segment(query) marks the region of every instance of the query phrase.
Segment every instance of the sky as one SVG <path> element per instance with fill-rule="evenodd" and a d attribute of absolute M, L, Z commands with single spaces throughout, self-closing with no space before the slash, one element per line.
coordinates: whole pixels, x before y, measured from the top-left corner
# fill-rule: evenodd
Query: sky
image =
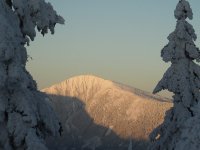
<path fill-rule="evenodd" d="M 176 21 L 173 14 L 178 0 L 154 0 L 153 2 L 149 0 L 47 0 L 53 4 L 55 10 L 66 20 L 65 25 L 57 25 L 55 31 L 54 35 L 48 34 L 43 37 L 38 33 L 34 41 L 27 47 L 30 58 L 27 65 L 27 68 L 33 76 L 33 78 L 37 81 L 39 89 L 44 88 L 67 79 L 71 77 L 85 74 L 93 75 L 125 84 L 147 91 L 151 92 L 159 81 L 170 64 L 163 62 L 160 53 L 161 49 L 168 43 L 167 36 L 175 29 Z M 200 4 L 200 0 L 189 0 L 194 14 L 194 19 L 189 21 L 194 27 L 196 34 L 200 36 L 200 13 L 199 8 Z M 195 43 L 200 48 L 200 38 Z"/>

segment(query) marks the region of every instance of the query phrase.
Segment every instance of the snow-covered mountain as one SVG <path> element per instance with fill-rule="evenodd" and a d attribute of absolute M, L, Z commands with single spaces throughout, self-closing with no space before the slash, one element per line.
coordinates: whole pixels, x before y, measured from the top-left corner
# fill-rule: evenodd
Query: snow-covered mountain
<path fill-rule="evenodd" d="M 169 99 L 158 96 L 155 96 L 149 93 L 121 84 L 89 75 L 74 77 L 42 90 L 50 96 L 49 100 L 60 117 L 64 129 L 63 137 L 56 140 L 56 145 L 51 142 L 50 147 L 55 150 L 57 149 L 64 150 L 68 147 L 68 149 L 95 149 L 110 150 L 114 149 L 125 150 L 133 148 L 135 150 L 140 150 L 145 149 L 148 144 L 148 136 L 153 129 L 162 123 L 165 113 L 172 105 Z"/>

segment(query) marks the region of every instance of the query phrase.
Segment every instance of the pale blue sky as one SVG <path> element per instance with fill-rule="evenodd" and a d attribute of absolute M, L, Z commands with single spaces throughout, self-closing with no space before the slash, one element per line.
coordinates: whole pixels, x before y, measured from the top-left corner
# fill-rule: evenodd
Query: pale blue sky
<path fill-rule="evenodd" d="M 162 76 L 169 64 L 164 63 L 160 56 L 161 49 L 168 43 L 167 36 L 174 30 L 176 22 L 173 13 L 178 0 L 156 0 L 152 1 L 148 0 L 47 0 L 52 3 L 57 12 L 65 18 L 66 22 L 65 26 L 57 25 L 55 35 L 47 35 L 43 38 L 39 33 L 38 36 L 28 49 L 28 53 L 33 59 L 28 62 L 28 69 L 36 80 L 40 89 L 51 85 L 76 75 L 91 74 L 107 79 L 119 82 L 148 91 L 152 91 L 155 86 Z M 198 36 L 200 36 L 200 13 L 199 8 L 200 4 L 200 0 L 189 0 L 194 14 L 194 19 L 190 22 L 194 27 Z M 197 46 L 200 46 L 200 38 L 196 42 Z"/>

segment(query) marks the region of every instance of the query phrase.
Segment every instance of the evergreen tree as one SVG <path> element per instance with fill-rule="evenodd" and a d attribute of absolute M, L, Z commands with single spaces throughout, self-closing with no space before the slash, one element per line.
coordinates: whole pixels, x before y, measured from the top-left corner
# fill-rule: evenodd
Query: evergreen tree
<path fill-rule="evenodd" d="M 164 89 L 166 89 L 174 93 L 173 100 L 174 106 L 167 112 L 163 123 L 151 133 L 150 138 L 152 143 L 149 149 L 152 150 L 200 150 L 200 102 L 199 104 L 200 97 L 200 67 L 195 62 L 195 60 L 198 61 L 200 57 L 200 50 L 196 47 L 194 42 L 197 37 L 193 28 L 186 20 L 188 17 L 190 20 L 194 17 L 188 1 L 184 0 L 180 0 L 174 12 L 177 22 L 175 31 L 171 33 L 168 37 L 169 43 L 162 49 L 161 54 L 162 57 L 165 62 L 171 62 L 171 66 L 167 70 L 162 79 L 155 88 L 154 93 L 156 93 Z"/>
<path fill-rule="evenodd" d="M 26 69 L 27 55 L 25 45 L 29 43 L 29 39 L 33 40 L 36 35 L 35 27 L 44 35 L 50 30 L 54 34 L 54 28 L 56 23 L 64 23 L 63 18 L 57 15 L 50 3 L 47 3 L 43 0 L 0 0 L 0 150 L 47 150 L 44 142 L 44 138 L 51 135 L 53 136 L 59 134 L 60 126 L 57 117 L 46 100 L 46 95 L 38 91 L 36 83 Z"/>

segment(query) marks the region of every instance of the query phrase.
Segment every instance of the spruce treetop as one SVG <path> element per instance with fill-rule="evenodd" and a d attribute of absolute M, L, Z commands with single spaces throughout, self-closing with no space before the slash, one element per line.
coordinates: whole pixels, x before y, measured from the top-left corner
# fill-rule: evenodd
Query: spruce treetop
<path fill-rule="evenodd" d="M 175 18 L 179 20 L 189 18 L 190 20 L 193 19 L 193 14 L 192 10 L 188 1 L 184 0 L 180 0 L 179 3 L 178 3 L 176 8 L 174 12 Z"/>
<path fill-rule="evenodd" d="M 187 22 L 186 18 L 192 19 L 193 14 L 189 4 L 190 3 L 185 0 L 180 0 L 176 7 L 175 12 L 175 17 L 177 20 L 176 28 L 175 29 L 168 37 L 169 42 L 168 43 L 162 50 L 161 52 L 161 56 L 165 62 L 170 62 L 174 64 L 171 68 L 168 69 L 163 78 L 156 87 L 153 93 L 156 93 L 164 89 L 168 89 L 170 91 L 177 94 L 177 90 L 174 88 L 178 89 L 181 87 L 176 86 L 171 86 L 174 84 L 179 82 L 180 78 L 179 76 L 173 76 L 174 80 L 173 82 L 169 84 L 171 74 L 174 74 L 174 66 L 178 62 L 179 62 L 183 60 L 193 61 L 194 60 L 199 61 L 200 57 L 200 51 L 198 47 L 197 48 L 194 42 L 197 38 L 195 31 L 193 27 L 190 23 Z M 184 74 L 183 68 L 181 71 L 180 69 L 180 74 Z M 182 65 L 179 67 L 183 67 Z"/>

